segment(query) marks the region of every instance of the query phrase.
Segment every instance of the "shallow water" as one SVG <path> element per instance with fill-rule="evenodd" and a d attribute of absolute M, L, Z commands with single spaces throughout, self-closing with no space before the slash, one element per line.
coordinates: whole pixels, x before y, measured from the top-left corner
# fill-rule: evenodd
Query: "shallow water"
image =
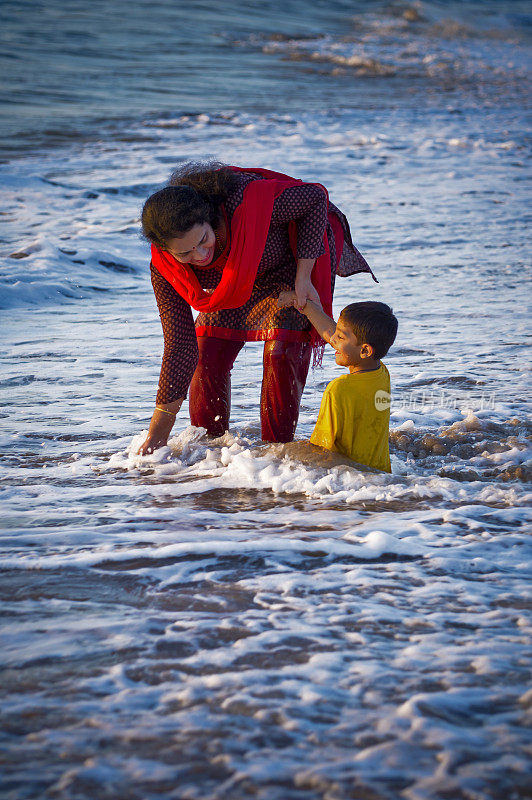
<path fill-rule="evenodd" d="M 222 43 L 209 69 L 214 81 L 222 62 L 230 84 L 226 96 L 195 91 L 196 108 L 178 90 L 172 113 L 147 83 L 138 106 L 125 111 L 131 63 L 142 69 L 134 33 L 115 96 L 103 84 L 102 104 L 115 97 L 116 116 L 99 126 L 91 97 L 84 98 L 73 69 L 72 98 L 55 111 L 84 128 L 84 142 L 73 133 L 65 144 L 36 129 L 23 108 L 13 115 L 3 153 L 13 157 L 0 167 L 4 196 L 0 270 L 1 290 L 0 462 L 2 606 L 2 797 L 140 799 L 260 798 L 270 800 L 526 798 L 530 792 L 530 427 L 526 233 L 529 168 L 527 64 L 529 28 L 522 3 L 352 5 L 320 4 L 304 18 L 296 4 L 242 19 L 229 8 L 218 24 Z M 352 223 L 353 236 L 381 282 L 362 276 L 337 280 L 336 312 L 354 298 L 390 301 L 400 321 L 400 334 L 386 361 L 392 377 L 392 475 L 379 474 L 308 446 L 324 386 L 340 373 L 331 356 L 308 379 L 294 445 L 264 446 L 258 423 L 261 346 L 247 344 L 234 368 L 231 432 L 209 442 L 181 412 L 169 447 L 143 459 L 135 454 L 152 411 L 163 342 L 137 222 L 142 202 L 179 161 L 211 154 L 229 163 L 266 166 L 325 183 Z M 105 72 L 109 52 L 100 40 L 95 54 L 86 55 L 91 70 Z M 41 39 L 51 75 L 63 68 L 52 39 Z M 102 9 L 96 4 L 84 19 L 88 33 Z M 166 91 L 163 72 L 152 78 L 162 97 Z M 155 4 L 154 18 L 169 9 Z"/>

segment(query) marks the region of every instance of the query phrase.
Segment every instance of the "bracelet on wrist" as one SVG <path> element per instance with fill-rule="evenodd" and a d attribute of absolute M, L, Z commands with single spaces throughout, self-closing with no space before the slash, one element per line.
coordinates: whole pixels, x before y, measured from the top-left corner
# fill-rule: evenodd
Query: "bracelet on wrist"
<path fill-rule="evenodd" d="M 157 406 L 155 408 L 160 411 L 166 414 L 168 414 L 176 418 L 176 413 L 161 408 Z"/>

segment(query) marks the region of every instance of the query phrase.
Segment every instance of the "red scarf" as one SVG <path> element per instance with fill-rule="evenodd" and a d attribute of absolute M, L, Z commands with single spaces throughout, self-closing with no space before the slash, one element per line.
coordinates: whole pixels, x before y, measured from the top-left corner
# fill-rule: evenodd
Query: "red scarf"
<path fill-rule="evenodd" d="M 252 293 L 259 265 L 265 246 L 271 219 L 274 201 L 285 189 L 302 184 L 301 180 L 265 169 L 230 167 L 234 171 L 257 174 L 265 179 L 251 182 L 244 189 L 243 200 L 232 215 L 230 236 L 231 246 L 218 286 L 210 293 L 203 290 L 191 266 L 180 262 L 171 255 L 152 244 L 151 249 L 152 263 L 157 270 L 193 308 L 204 313 L 240 307 L 248 301 Z M 312 271 L 311 280 L 319 295 L 325 313 L 332 317 L 331 266 L 328 239 L 325 231 L 324 236 L 324 254 L 317 259 Z M 329 217 L 335 236 L 338 261 L 343 245 L 343 230 L 339 221 L 334 214 L 330 212 Z M 296 222 L 289 222 L 290 243 L 296 259 Z M 323 342 L 313 329 L 312 341 L 314 348 Z M 315 184 L 323 189 L 328 200 L 327 190 L 320 184 Z"/>

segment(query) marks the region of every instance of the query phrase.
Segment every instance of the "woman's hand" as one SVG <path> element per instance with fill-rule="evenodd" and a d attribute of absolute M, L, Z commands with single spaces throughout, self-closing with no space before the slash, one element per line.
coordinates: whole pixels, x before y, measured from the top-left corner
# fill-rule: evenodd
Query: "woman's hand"
<path fill-rule="evenodd" d="M 179 400 L 156 408 L 153 414 L 147 437 L 139 449 L 137 454 L 146 455 L 151 453 L 158 448 L 166 445 L 177 414 L 184 399 Z"/>
<path fill-rule="evenodd" d="M 137 454 L 143 455 L 147 455 L 153 453 L 157 449 L 163 446 L 166 446 L 168 441 L 168 436 L 158 436 L 148 435 L 146 439 L 139 449 Z"/>
<path fill-rule="evenodd" d="M 301 277 L 297 276 L 295 283 L 295 294 L 296 298 L 294 304 L 296 308 L 300 311 L 304 308 L 308 300 L 315 302 L 320 303 L 320 299 L 317 291 L 311 282 L 310 277 L 303 276 Z"/>
<path fill-rule="evenodd" d="M 294 286 L 296 297 L 295 307 L 300 311 L 305 307 L 307 300 L 320 302 L 318 294 L 311 281 L 311 275 L 313 267 L 315 263 L 315 259 L 298 259 L 296 277 Z"/>

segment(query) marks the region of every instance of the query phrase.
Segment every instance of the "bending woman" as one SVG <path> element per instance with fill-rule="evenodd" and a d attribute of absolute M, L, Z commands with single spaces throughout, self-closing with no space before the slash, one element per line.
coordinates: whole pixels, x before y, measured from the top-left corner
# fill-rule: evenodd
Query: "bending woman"
<path fill-rule="evenodd" d="M 155 408 L 147 437 L 139 452 L 145 454 L 166 444 L 176 416 L 188 391 L 191 424 L 207 428 L 209 435 L 220 436 L 228 429 L 230 410 L 230 374 L 234 362 L 245 341 L 265 340 L 261 400 L 261 432 L 264 441 L 285 442 L 293 440 L 312 349 L 318 357 L 323 343 L 312 334 L 308 320 L 293 308 L 277 309 L 277 298 L 282 289 L 295 289 L 299 306 L 318 296 L 327 313 L 331 313 L 335 276 L 372 271 L 352 243 L 347 219 L 328 199 L 326 190 L 320 184 L 306 183 L 267 170 L 191 163 L 174 172 L 168 186 L 149 197 L 142 211 L 143 236 L 152 243 L 151 277 L 164 333 L 164 351 Z M 192 307 L 200 312 L 194 323 Z"/>

